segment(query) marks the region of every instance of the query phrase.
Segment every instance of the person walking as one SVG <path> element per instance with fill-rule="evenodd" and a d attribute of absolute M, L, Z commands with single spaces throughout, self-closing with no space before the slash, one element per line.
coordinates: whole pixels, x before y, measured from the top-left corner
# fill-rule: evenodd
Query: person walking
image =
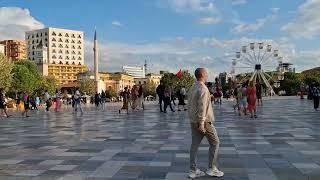
<path fill-rule="evenodd" d="M 25 115 L 26 117 L 30 117 L 28 114 L 29 109 L 30 111 L 30 98 L 28 94 L 29 93 L 24 93 L 23 99 L 24 103 L 24 109 L 25 109 L 23 113 L 22 114 L 23 117 Z"/>
<path fill-rule="evenodd" d="M 262 86 L 259 81 L 256 85 L 256 94 L 258 105 L 263 106 L 262 99 Z"/>
<path fill-rule="evenodd" d="M 123 99 L 123 105 L 121 109 L 120 108 L 119 113 L 120 115 L 122 110 L 126 110 L 128 115 L 129 113 L 129 100 L 130 96 L 129 92 L 128 87 L 125 87 L 123 93 L 122 91 L 121 95 Z"/>
<path fill-rule="evenodd" d="M 247 95 L 247 86 L 245 82 L 244 84 L 243 82 L 242 87 L 238 93 L 238 95 L 240 102 L 240 110 L 239 114 L 241 117 L 241 112 L 243 112 L 245 116 L 246 114 L 247 116 L 247 100 L 248 102 Z"/>
<path fill-rule="evenodd" d="M 314 84 L 313 82 L 312 95 L 314 103 L 314 107 L 315 111 L 319 111 L 319 107 L 320 91 L 320 87 L 318 82 L 315 82 Z"/>
<path fill-rule="evenodd" d="M 178 98 L 179 103 L 178 104 L 178 111 L 181 111 L 180 106 L 182 106 L 185 112 L 187 109 L 185 108 L 186 102 L 185 104 L 186 91 L 185 87 L 182 86 L 179 91 Z"/>
<path fill-rule="evenodd" d="M 169 106 L 172 112 L 175 112 L 172 106 L 171 101 L 171 89 L 170 91 L 169 87 L 165 87 L 164 96 L 164 113 L 167 113 L 167 107 Z"/>
<path fill-rule="evenodd" d="M 106 95 L 105 91 L 102 90 L 101 95 L 101 105 L 103 111 L 105 108 L 106 99 Z"/>
<path fill-rule="evenodd" d="M 206 137 L 210 145 L 208 153 L 209 154 L 208 163 L 208 170 L 205 172 L 210 176 L 221 177 L 225 174 L 217 168 L 217 162 L 218 154 L 220 143 L 218 135 L 216 130 L 214 126 L 214 114 L 209 91 L 205 84 L 208 78 L 208 71 L 204 68 L 197 68 L 195 72 L 195 76 L 198 81 L 193 85 L 189 91 L 188 100 L 189 100 L 188 107 L 188 112 L 190 120 L 192 138 L 192 142 L 190 150 L 190 170 L 189 177 L 192 178 L 200 177 L 205 175 L 204 172 L 197 168 L 196 161 L 197 153 L 198 149 L 203 137 Z"/>
<path fill-rule="evenodd" d="M 40 98 L 37 94 L 35 98 L 37 110 L 40 106 Z"/>
<path fill-rule="evenodd" d="M 5 114 L 8 119 L 10 116 L 9 114 L 8 116 L 7 109 L 6 98 L 4 93 L 2 89 L 0 91 L 0 105 L 1 117 L 3 113 Z"/>
<path fill-rule="evenodd" d="M 83 113 L 83 111 L 81 105 L 81 94 L 79 88 L 77 88 L 77 90 L 75 92 L 74 96 L 75 106 L 74 104 L 75 108 L 75 112 L 77 112 L 78 108 L 78 106 L 81 112 L 82 115 Z"/>
<path fill-rule="evenodd" d="M 49 111 L 49 107 L 50 108 L 52 104 L 51 100 L 51 96 L 49 95 L 48 91 L 45 91 L 44 98 L 46 105 L 46 111 Z"/>
<path fill-rule="evenodd" d="M 250 111 L 251 117 L 252 118 L 257 118 L 256 111 L 256 103 L 257 99 L 256 92 L 257 94 L 256 90 L 256 86 L 255 86 L 253 81 L 250 81 L 249 83 L 249 87 L 247 88 L 248 104 L 248 110 Z"/>
<path fill-rule="evenodd" d="M 16 111 L 20 112 L 18 111 L 20 111 L 20 106 L 21 100 L 20 93 L 17 93 L 15 98 L 16 102 Z"/>
<path fill-rule="evenodd" d="M 60 91 L 56 90 L 56 94 L 55 105 L 55 112 L 56 112 L 60 111 L 61 107 L 61 98 L 62 96 Z"/>
<path fill-rule="evenodd" d="M 138 110 L 139 101 L 138 94 L 139 96 L 138 92 L 138 88 L 135 84 L 132 88 L 131 93 L 131 97 L 132 103 L 131 107 L 133 111 Z"/>
<path fill-rule="evenodd" d="M 140 107 L 144 110 L 144 92 L 143 85 L 140 85 L 139 89 L 138 90 L 138 95 L 139 103 L 138 103 Z"/>
<path fill-rule="evenodd" d="M 100 104 L 100 95 L 97 91 L 94 97 L 94 100 L 96 108 L 98 108 Z"/>
<path fill-rule="evenodd" d="M 164 103 L 164 97 L 165 85 L 164 85 L 162 80 L 161 79 L 160 84 L 156 89 L 156 92 L 158 96 L 159 100 L 160 112 L 164 112 L 162 106 L 163 101 Z"/>

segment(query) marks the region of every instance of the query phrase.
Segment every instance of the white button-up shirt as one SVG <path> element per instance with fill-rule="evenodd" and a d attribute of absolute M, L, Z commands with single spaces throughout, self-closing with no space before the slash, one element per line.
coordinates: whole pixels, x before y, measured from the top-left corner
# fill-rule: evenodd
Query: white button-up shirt
<path fill-rule="evenodd" d="M 191 124 L 192 123 L 214 122 L 214 116 L 210 93 L 207 87 L 203 82 L 199 81 L 198 82 L 197 82 L 190 88 L 188 96 L 188 111 Z"/>

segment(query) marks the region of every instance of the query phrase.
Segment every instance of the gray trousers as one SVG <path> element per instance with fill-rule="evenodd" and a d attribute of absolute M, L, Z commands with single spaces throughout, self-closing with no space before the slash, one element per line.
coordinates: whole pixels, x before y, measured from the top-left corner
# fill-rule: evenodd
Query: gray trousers
<path fill-rule="evenodd" d="M 219 138 L 217 132 L 215 128 L 211 122 L 205 122 L 205 126 L 204 124 L 206 130 L 205 134 L 202 133 L 198 131 L 199 124 L 195 123 L 191 123 L 192 138 L 192 142 L 190 150 L 190 168 L 191 170 L 195 170 L 197 169 L 196 165 L 196 161 L 198 149 L 204 136 L 206 137 L 210 145 L 208 155 L 209 153 L 208 166 L 209 168 L 213 168 L 216 164 L 218 156 L 219 146 L 220 143 Z"/>

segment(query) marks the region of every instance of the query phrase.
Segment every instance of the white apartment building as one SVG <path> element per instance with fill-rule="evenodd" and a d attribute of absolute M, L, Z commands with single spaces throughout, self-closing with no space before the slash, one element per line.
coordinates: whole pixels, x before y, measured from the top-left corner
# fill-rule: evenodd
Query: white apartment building
<path fill-rule="evenodd" d="M 123 72 L 133 77 L 134 78 L 145 78 L 145 70 L 144 66 L 138 67 L 123 66 Z"/>
<path fill-rule="evenodd" d="M 28 59 L 33 60 L 37 63 L 59 64 L 68 65 L 84 65 L 84 33 L 81 31 L 53 28 L 52 27 L 31 31 L 25 33 L 25 39 L 27 46 L 27 55 Z M 37 59 L 37 47 L 42 40 L 43 46 L 47 47 L 48 55 L 47 62 L 39 62 L 39 59 Z"/>
<path fill-rule="evenodd" d="M 1 44 L 0 45 L 0 53 L 5 54 L 5 46 Z"/>

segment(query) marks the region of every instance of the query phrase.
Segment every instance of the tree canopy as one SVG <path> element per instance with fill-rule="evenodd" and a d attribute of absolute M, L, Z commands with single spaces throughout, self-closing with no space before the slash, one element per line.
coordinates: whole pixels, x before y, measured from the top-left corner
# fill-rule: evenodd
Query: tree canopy
<path fill-rule="evenodd" d="M 0 88 L 2 88 L 6 90 L 11 86 L 12 76 L 12 71 L 11 73 L 12 67 L 12 65 L 8 59 L 1 53 L 0 54 Z"/>
<path fill-rule="evenodd" d="M 179 78 L 175 75 L 176 74 L 170 73 L 165 74 L 162 78 L 162 81 L 168 86 L 169 86 L 175 90 L 175 91 L 179 89 L 181 87 L 179 86 L 184 86 L 186 89 L 187 90 L 194 84 L 195 80 L 195 79 L 188 71 L 184 71 L 182 72 L 182 76 L 183 77 Z"/>

